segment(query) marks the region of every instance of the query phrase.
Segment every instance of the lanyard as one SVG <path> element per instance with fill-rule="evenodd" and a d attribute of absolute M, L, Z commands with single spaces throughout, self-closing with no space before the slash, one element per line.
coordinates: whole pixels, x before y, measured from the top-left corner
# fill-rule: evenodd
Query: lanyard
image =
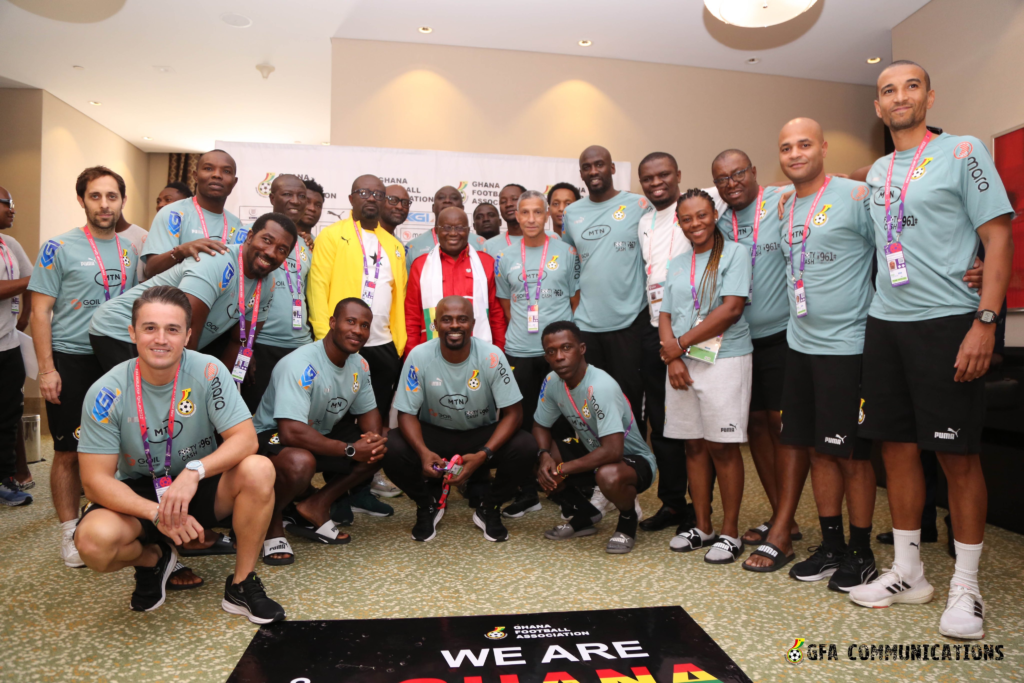
<path fill-rule="evenodd" d="M 538 306 L 541 298 L 541 288 L 544 266 L 549 245 L 549 238 L 545 236 L 545 241 L 538 270 L 538 274 L 536 288 L 536 298 Z M 521 240 L 521 254 L 524 289 L 527 306 L 530 306 L 530 298 L 528 284 L 525 240 Z"/>
<path fill-rule="evenodd" d="M 137 413 L 146 460 L 152 479 L 157 479 L 154 469 L 148 437 L 148 430 L 143 402 L 143 391 L 139 363 L 137 359 L 134 374 L 134 383 Z M 172 449 L 172 440 L 175 422 L 174 415 L 176 387 L 181 367 L 181 361 L 179 361 L 172 387 L 165 456 L 164 467 L 164 476 L 170 476 Z"/>
<path fill-rule="evenodd" d="M 356 234 L 363 257 L 363 263 L 364 277 L 368 279 L 369 275 L 368 267 L 366 261 L 366 252 L 361 235 L 362 229 L 359 225 L 354 224 Z M 377 258 L 373 281 L 376 282 L 379 277 L 381 260 L 381 244 L 379 238 L 378 240 Z M 435 245 L 436 243 L 436 233 L 435 235 Z"/>
<path fill-rule="evenodd" d="M 434 246 L 438 245 L 438 240 L 436 231 L 436 227 L 432 229 L 431 228 L 431 233 L 433 240 Z"/>
<path fill-rule="evenodd" d="M 577 407 L 566 383 L 562 382 L 566 394 L 572 406 L 578 417 L 585 427 L 594 437 L 600 444 L 600 438 L 589 425 L 583 417 L 580 411 Z M 630 422 L 624 433 L 624 439 L 628 436 L 633 426 L 634 421 L 630 403 L 627 397 L 623 393 L 623 397 L 626 401 L 630 417 Z"/>
<path fill-rule="evenodd" d="M 793 226 L 795 207 L 797 200 L 795 196 L 790 209 L 788 227 L 789 255 L 789 267 L 791 274 L 791 279 L 795 282 L 802 279 L 805 268 L 805 257 L 809 228 L 815 209 L 825 190 L 828 186 L 831 180 L 831 176 L 826 176 L 824 183 L 817 193 L 812 203 L 806 218 L 803 228 L 800 259 L 800 276 L 796 277 L 793 266 Z"/>
<path fill-rule="evenodd" d="M 6 269 L 10 280 L 14 279 L 13 271 L 14 267 L 13 259 L 11 255 L 10 249 L 6 244 L 2 237 L 0 237 L 0 251 L 3 255 Z"/>
<path fill-rule="evenodd" d="M 240 318 L 239 317 L 240 340 L 246 349 L 251 350 L 255 335 L 257 324 L 262 284 L 262 280 L 257 283 L 254 297 L 253 314 L 253 319 L 249 331 L 248 340 L 246 340 L 245 327 L 245 304 L 244 281 L 245 277 L 242 265 L 242 249 L 240 246 L 238 260 L 238 279 L 239 301 L 238 306 Z"/>
<path fill-rule="evenodd" d="M 901 197 L 896 224 L 896 242 L 900 239 L 903 228 L 903 221 L 905 200 L 909 190 L 909 184 L 922 154 L 932 135 L 931 131 L 927 130 L 925 135 L 918 147 L 908 170 L 906 178 L 901 189 Z M 890 208 L 890 195 L 892 176 L 897 153 L 893 151 L 888 170 L 884 189 L 885 195 L 885 224 L 887 232 L 887 243 L 891 244 L 893 240 L 893 223 Z"/>
<path fill-rule="evenodd" d="M 302 299 L 301 256 L 297 239 L 295 248 L 296 262 L 296 282 L 293 288 L 293 285 L 288 263 L 286 258 L 283 264 L 290 293 L 292 294 L 293 299 Z"/>
<path fill-rule="evenodd" d="M 652 258 L 653 260 L 655 231 L 657 216 L 657 209 L 653 213 L 651 227 L 649 231 L 649 243 L 650 249 L 646 260 L 647 264 L 647 273 L 649 279 L 652 274 L 653 270 Z M 674 243 L 675 230 L 673 229 L 670 234 L 670 242 L 667 257 L 668 261 L 672 259 L 672 250 Z M 674 225 L 678 226 L 678 219 L 675 217 Z"/>
<path fill-rule="evenodd" d="M 691 254 L 690 287 L 695 311 L 697 311 L 699 318 L 699 313 L 701 308 L 701 304 L 698 297 L 695 285 L 696 251 L 692 249 Z"/>
<path fill-rule="evenodd" d="M 196 197 L 193 197 L 193 204 L 198 215 L 205 238 L 209 238 L 209 235 L 203 211 L 199 205 Z M 224 224 L 224 228 L 221 237 L 221 241 L 226 244 L 229 231 L 226 211 L 222 213 Z"/>
<path fill-rule="evenodd" d="M 109 301 L 111 297 L 108 278 L 106 272 L 106 270 L 94 239 L 87 224 L 82 229 L 86 236 L 95 258 L 102 277 L 102 283 L 104 288 L 105 300 Z M 114 236 L 121 276 L 120 290 L 120 294 L 124 293 L 125 289 L 126 275 L 126 271 L 123 259 L 121 255 L 121 251 L 119 239 L 115 231 Z"/>
<path fill-rule="evenodd" d="M 751 250 L 752 276 L 753 279 L 753 270 L 756 260 L 756 253 L 760 219 L 761 217 L 761 208 L 764 188 L 760 186 L 755 204 L 755 213 L 752 236 L 753 242 Z M 738 220 L 734 209 L 731 215 L 734 241 L 739 244 L 738 225 Z"/>

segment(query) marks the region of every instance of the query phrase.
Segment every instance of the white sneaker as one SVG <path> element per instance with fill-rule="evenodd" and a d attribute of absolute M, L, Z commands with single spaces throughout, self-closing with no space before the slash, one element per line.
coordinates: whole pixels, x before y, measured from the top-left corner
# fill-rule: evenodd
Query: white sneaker
<path fill-rule="evenodd" d="M 398 487 L 393 484 L 387 479 L 382 470 L 379 470 L 374 476 L 370 490 L 373 495 L 388 498 L 400 496 L 402 492 Z"/>
<path fill-rule="evenodd" d="M 941 617 L 939 630 L 942 635 L 949 637 L 963 639 L 982 639 L 984 635 L 984 603 L 980 594 L 971 588 L 959 583 L 951 582 L 946 608 Z"/>
<path fill-rule="evenodd" d="M 67 567 L 72 568 L 81 568 L 86 566 L 82 560 L 74 542 L 74 529 L 63 533 L 61 548 L 61 557 Z"/>
<path fill-rule="evenodd" d="M 874 581 L 856 586 L 850 590 L 849 595 L 852 601 L 862 606 L 880 608 L 888 607 L 895 603 L 920 604 L 929 602 L 932 598 L 934 590 L 924 576 L 923 571 L 921 577 L 913 582 L 905 580 L 897 568 L 893 567 L 883 572 Z"/>
<path fill-rule="evenodd" d="M 606 498 L 599 488 L 595 486 L 590 502 L 598 511 L 602 516 L 607 513 L 615 509 L 614 504 Z"/>

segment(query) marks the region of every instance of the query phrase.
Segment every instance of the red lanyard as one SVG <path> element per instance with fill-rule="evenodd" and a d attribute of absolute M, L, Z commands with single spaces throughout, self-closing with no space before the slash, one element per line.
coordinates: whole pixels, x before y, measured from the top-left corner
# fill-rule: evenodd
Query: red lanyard
<path fill-rule="evenodd" d="M 244 282 L 245 278 L 242 263 L 242 247 L 240 247 L 238 258 L 238 272 L 237 276 L 238 280 L 239 300 L 238 306 L 239 312 L 239 317 L 240 341 L 244 344 L 246 348 L 251 350 L 253 343 L 257 324 L 262 284 L 262 280 L 257 282 L 254 298 L 253 313 L 253 320 L 251 324 L 247 341 L 245 330 L 245 303 Z"/>
<path fill-rule="evenodd" d="M 193 197 L 193 204 L 200 220 L 202 229 L 205 237 L 209 239 L 209 235 L 203 211 L 200 207 L 196 197 Z M 226 211 L 222 213 L 224 224 L 224 228 L 221 237 L 221 241 L 226 244 L 229 231 L 227 215 Z"/>
<path fill-rule="evenodd" d="M 824 183 L 817 193 L 812 203 L 803 227 L 800 261 L 800 276 L 796 277 L 793 266 L 793 227 L 795 207 L 798 199 L 794 197 L 790 209 L 788 227 L 789 253 L 789 268 L 791 273 L 791 277 L 794 282 L 801 280 L 805 269 L 805 258 L 809 227 L 812 220 L 815 209 L 824 192 L 831 180 L 831 176 L 826 176 Z"/>
<path fill-rule="evenodd" d="M 286 277 L 289 290 L 293 298 L 298 299 L 302 298 L 301 259 L 300 249 L 297 240 L 295 245 L 296 265 L 296 282 L 293 288 L 293 285 L 287 261 L 287 259 L 284 260 L 283 266 L 286 273 Z"/>
<path fill-rule="evenodd" d="M 563 380 L 563 385 L 566 394 L 573 408 L 580 420 L 586 428 L 600 444 L 600 438 L 589 425 L 583 417 L 580 411 L 577 407 L 572 397 L 567 384 Z M 623 397 L 626 401 L 630 417 L 630 422 L 626 430 L 625 430 L 623 438 L 625 439 L 631 431 L 633 424 L 633 416 L 630 403 L 627 397 L 623 393 Z"/>
<path fill-rule="evenodd" d="M 536 299 L 539 306 L 541 296 L 541 289 L 544 266 L 549 245 L 549 238 L 545 236 L 545 241 L 538 270 L 536 289 Z M 531 305 L 528 285 L 526 251 L 525 239 L 521 239 L 521 253 L 523 280 L 527 306 Z"/>
<path fill-rule="evenodd" d="M 647 276 L 651 276 L 653 269 L 652 259 L 653 259 L 654 248 L 655 230 L 657 218 L 657 211 L 655 211 L 652 218 L 652 224 L 649 233 L 649 243 L 650 247 L 648 256 L 646 260 L 647 264 Z M 672 259 L 672 250 L 674 243 L 675 230 L 673 229 L 670 234 L 670 242 L 667 257 L 668 261 Z M 678 227 L 678 218 L 674 212 L 674 227 Z"/>
<path fill-rule="evenodd" d="M 361 235 L 362 229 L 359 224 L 354 222 L 353 224 L 363 257 L 362 256 L 363 263 L 364 277 L 368 279 L 369 275 L 368 267 L 366 261 L 366 252 Z M 378 280 L 380 271 L 380 265 L 382 260 L 381 255 L 381 242 L 377 238 L 378 246 L 375 272 L 373 280 L 375 282 Z M 436 242 L 436 234 L 435 236 L 435 244 Z"/>
<path fill-rule="evenodd" d="M 14 267 L 13 259 L 11 255 L 9 247 L 6 244 L 2 237 L 0 237 L 0 251 L 3 255 L 8 274 L 8 278 L 12 280 L 14 279 L 14 275 L 13 271 Z"/>
<path fill-rule="evenodd" d="M 134 382 L 136 406 L 145 456 L 150 473 L 153 479 L 157 478 L 154 470 L 148 436 L 148 430 L 143 401 L 143 390 L 141 380 L 141 374 L 139 366 L 139 360 L 136 360 L 134 375 Z M 176 387 L 183 359 L 178 365 L 172 387 L 171 400 L 167 430 L 167 435 L 164 468 L 164 476 L 170 476 L 172 449 L 172 440 L 175 423 L 174 418 Z"/>
<path fill-rule="evenodd" d="M 108 277 L 107 278 L 106 270 L 94 239 L 88 225 L 82 227 L 90 246 L 94 254 L 102 279 L 106 302 L 111 299 Z M 126 279 L 126 270 L 122 256 L 119 239 L 115 231 L 114 236 L 121 276 L 120 290 L 120 294 L 124 294 Z"/>
<path fill-rule="evenodd" d="M 511 246 L 512 243 L 509 235 L 506 232 L 506 238 L 507 246 Z M 524 262 L 524 269 L 525 267 L 525 260 Z"/>
<path fill-rule="evenodd" d="M 695 309 L 699 315 L 701 305 L 696 292 L 695 283 L 696 250 L 691 250 L 691 263 L 690 280 L 691 292 Z"/>
<path fill-rule="evenodd" d="M 752 251 L 752 270 L 756 259 L 756 251 L 761 215 L 761 207 L 764 190 L 764 187 L 759 187 L 757 198 L 755 202 L 755 213 L 752 236 L 753 240 Z M 731 218 L 734 238 L 734 242 L 739 243 L 737 212 L 733 209 Z"/>
<path fill-rule="evenodd" d="M 436 227 L 432 229 L 431 228 L 431 233 L 433 240 L 434 246 L 438 245 L 437 233 L 436 232 Z"/>
<path fill-rule="evenodd" d="M 931 138 L 932 134 L 930 130 L 926 130 L 926 134 L 919 145 L 908 170 L 904 183 L 901 189 L 901 196 L 896 225 L 896 236 L 898 242 L 902 232 L 905 200 L 909 190 L 909 186 L 913 174 L 924 150 Z M 887 232 L 887 242 L 891 244 L 893 240 L 893 228 L 890 207 L 890 195 L 892 176 L 897 153 L 893 151 L 888 170 L 884 189 L 885 203 L 885 224 Z"/>

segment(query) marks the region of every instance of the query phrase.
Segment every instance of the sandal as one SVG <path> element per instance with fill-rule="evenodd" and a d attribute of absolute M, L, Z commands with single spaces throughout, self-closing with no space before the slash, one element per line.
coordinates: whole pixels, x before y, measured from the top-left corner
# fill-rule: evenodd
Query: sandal
<path fill-rule="evenodd" d="M 294 551 L 287 540 L 283 537 L 276 537 L 274 538 L 266 539 L 263 544 L 263 561 L 265 565 L 276 566 L 289 565 L 294 563 L 295 559 L 295 555 Z M 273 558 L 269 556 L 276 554 L 286 554 L 290 557 L 280 558 Z"/>
<path fill-rule="evenodd" d="M 768 542 L 764 542 L 755 549 L 748 558 L 756 556 L 765 557 L 771 560 L 773 563 L 767 566 L 758 567 L 750 566 L 745 561 L 742 565 L 743 569 L 753 572 L 762 573 L 768 573 L 777 571 L 795 559 L 795 551 L 787 556 L 776 546 Z"/>
<path fill-rule="evenodd" d="M 766 522 L 758 526 L 747 530 L 748 532 L 752 532 L 760 534 L 760 539 L 756 540 L 741 539 L 745 545 L 758 545 L 765 542 L 769 531 L 773 525 L 771 522 Z M 799 541 L 803 539 L 802 532 L 791 533 L 790 540 L 793 541 Z"/>
<path fill-rule="evenodd" d="M 743 551 L 743 544 L 734 542 L 730 537 L 720 535 L 717 541 L 711 547 L 705 555 L 704 562 L 709 564 L 720 565 L 733 563 L 739 558 Z M 728 554 L 720 559 L 711 559 L 710 556 L 715 550 L 719 551 L 723 551 Z"/>
<path fill-rule="evenodd" d="M 188 549 L 180 547 L 176 550 L 180 557 L 194 557 L 224 555 L 233 555 L 237 552 L 234 546 L 231 538 L 223 534 L 218 534 L 218 537 L 211 546 L 206 548 Z"/>
<path fill-rule="evenodd" d="M 205 583 L 205 580 L 197 576 L 195 577 L 200 579 L 199 583 L 191 584 L 176 584 L 171 581 L 171 579 L 185 571 L 191 572 L 191 569 L 180 562 L 176 562 L 173 570 L 166 585 L 166 590 L 173 591 L 180 591 L 194 589 L 202 587 Z"/>
<path fill-rule="evenodd" d="M 314 524 L 296 512 L 299 518 L 298 523 L 290 524 L 285 528 L 289 533 L 318 542 L 331 545 L 340 545 L 349 543 L 352 539 L 349 535 L 340 531 L 337 524 L 330 519 L 318 528 L 314 528 Z"/>

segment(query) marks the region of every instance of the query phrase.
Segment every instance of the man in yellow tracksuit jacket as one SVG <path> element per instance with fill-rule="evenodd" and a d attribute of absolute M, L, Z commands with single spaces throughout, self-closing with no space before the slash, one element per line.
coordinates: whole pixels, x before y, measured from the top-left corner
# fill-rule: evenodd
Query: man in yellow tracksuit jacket
<path fill-rule="evenodd" d="M 401 358 L 406 345 L 405 304 L 407 274 L 404 246 L 378 223 L 384 199 L 384 185 L 377 176 L 367 175 L 356 179 L 349 197 L 352 208 L 351 217 L 328 226 L 317 236 L 309 277 L 307 304 L 315 338 L 319 340 L 327 335 L 336 305 L 345 298 L 360 298 L 370 306 L 373 318 L 368 341 L 360 353 L 368 363 L 377 407 L 386 422 L 402 366 Z"/>

